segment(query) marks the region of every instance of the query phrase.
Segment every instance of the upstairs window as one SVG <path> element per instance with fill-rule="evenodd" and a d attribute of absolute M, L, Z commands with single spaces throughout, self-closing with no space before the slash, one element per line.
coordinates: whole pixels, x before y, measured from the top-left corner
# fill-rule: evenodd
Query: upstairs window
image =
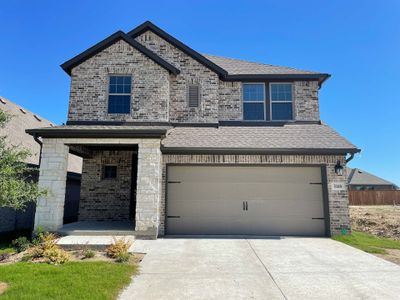
<path fill-rule="evenodd" d="M 112 114 L 116 113 L 123 114 L 130 114 L 131 92 L 131 84 L 132 80 L 131 76 L 110 76 L 109 81 L 108 107 L 108 113 Z"/>
<path fill-rule="evenodd" d="M 271 115 L 271 120 L 276 121 L 291 120 L 293 119 L 292 104 L 292 83 L 271 83 L 270 85 Z"/>
<path fill-rule="evenodd" d="M 265 87 L 264 83 L 247 83 L 243 85 L 243 120 L 265 120 Z"/>
<path fill-rule="evenodd" d="M 187 96 L 188 98 L 188 103 L 189 107 L 195 108 L 199 106 L 200 100 L 200 88 L 198 84 L 192 84 L 188 86 Z"/>

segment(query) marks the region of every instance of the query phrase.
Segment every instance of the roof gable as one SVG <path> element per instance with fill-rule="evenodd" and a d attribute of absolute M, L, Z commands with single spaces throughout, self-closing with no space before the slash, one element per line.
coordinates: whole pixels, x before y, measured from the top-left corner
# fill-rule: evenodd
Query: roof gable
<path fill-rule="evenodd" d="M 80 54 L 62 64 L 61 66 L 65 72 L 71 75 L 72 69 L 88 59 L 93 56 L 102 51 L 111 45 L 118 41 L 122 39 L 134 48 L 167 70 L 171 73 L 176 75 L 180 73 L 179 69 L 178 69 L 160 57 L 156 54 L 139 43 L 132 38 L 128 35 L 121 31 L 117 31 L 102 41 L 91 47 Z"/>
<path fill-rule="evenodd" d="M 166 32 L 149 21 L 146 21 L 126 34 L 134 39 L 143 33 L 149 30 L 151 31 L 171 44 L 175 47 L 194 59 L 216 73 L 222 77 L 224 77 L 228 75 L 227 71 L 222 68 L 198 52 L 189 47 L 172 36 Z"/>

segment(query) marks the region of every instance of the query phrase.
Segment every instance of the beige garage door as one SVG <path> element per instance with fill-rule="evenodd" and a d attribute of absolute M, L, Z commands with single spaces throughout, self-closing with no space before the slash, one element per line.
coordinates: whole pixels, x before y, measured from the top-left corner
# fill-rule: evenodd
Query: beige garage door
<path fill-rule="evenodd" d="M 284 235 L 320 236 L 325 235 L 324 205 L 321 178 L 321 167 L 289 167 L 201 166 L 169 166 L 168 170 L 167 203 L 167 234 L 197 234 Z"/>

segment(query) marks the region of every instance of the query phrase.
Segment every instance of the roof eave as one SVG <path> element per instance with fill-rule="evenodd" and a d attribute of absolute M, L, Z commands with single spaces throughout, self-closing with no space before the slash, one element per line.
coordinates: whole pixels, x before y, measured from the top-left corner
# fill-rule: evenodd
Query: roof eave
<path fill-rule="evenodd" d="M 313 80 L 318 81 L 319 85 L 321 86 L 323 82 L 327 80 L 331 75 L 326 73 L 318 73 L 314 74 L 236 74 L 228 75 L 220 79 L 227 81 L 243 81 L 266 80 L 287 80 L 291 81 L 300 80 L 304 81 L 305 80 Z"/>
<path fill-rule="evenodd" d="M 39 129 L 29 129 L 25 132 L 33 136 L 47 138 L 134 138 L 160 138 L 166 135 L 167 129 L 130 129 L 128 130 L 120 129 L 65 129 L 37 128 Z"/>
<path fill-rule="evenodd" d="M 295 154 L 330 155 L 345 155 L 349 153 L 357 153 L 362 150 L 355 148 L 334 148 L 330 149 L 326 148 L 264 148 L 211 148 L 189 147 L 166 147 L 162 145 L 161 147 L 161 151 L 166 154 Z"/>
<path fill-rule="evenodd" d="M 70 76 L 72 69 L 85 61 L 113 44 L 117 41 L 121 39 L 123 40 L 142 53 L 167 70 L 171 73 L 175 75 L 179 74 L 180 70 L 175 67 L 160 57 L 156 54 L 139 43 L 121 31 L 118 31 L 113 34 L 69 60 L 63 63 L 60 67 Z"/>

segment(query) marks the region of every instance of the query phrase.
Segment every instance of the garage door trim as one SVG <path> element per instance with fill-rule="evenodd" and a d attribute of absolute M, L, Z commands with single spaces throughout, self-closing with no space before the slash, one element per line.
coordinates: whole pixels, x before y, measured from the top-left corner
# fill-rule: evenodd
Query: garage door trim
<path fill-rule="evenodd" d="M 321 171 L 322 194 L 323 200 L 323 208 L 325 220 L 325 236 L 330 237 L 331 235 L 330 225 L 329 202 L 326 165 L 322 164 L 253 164 L 255 163 L 249 164 L 238 163 L 240 164 L 230 163 L 225 164 L 223 163 L 166 163 L 165 166 L 166 170 L 164 192 L 164 197 L 165 201 L 164 206 L 165 211 L 164 222 L 165 226 L 164 230 L 166 235 L 168 224 L 168 172 L 170 166 L 188 166 L 219 167 L 284 167 L 319 167 Z"/>

